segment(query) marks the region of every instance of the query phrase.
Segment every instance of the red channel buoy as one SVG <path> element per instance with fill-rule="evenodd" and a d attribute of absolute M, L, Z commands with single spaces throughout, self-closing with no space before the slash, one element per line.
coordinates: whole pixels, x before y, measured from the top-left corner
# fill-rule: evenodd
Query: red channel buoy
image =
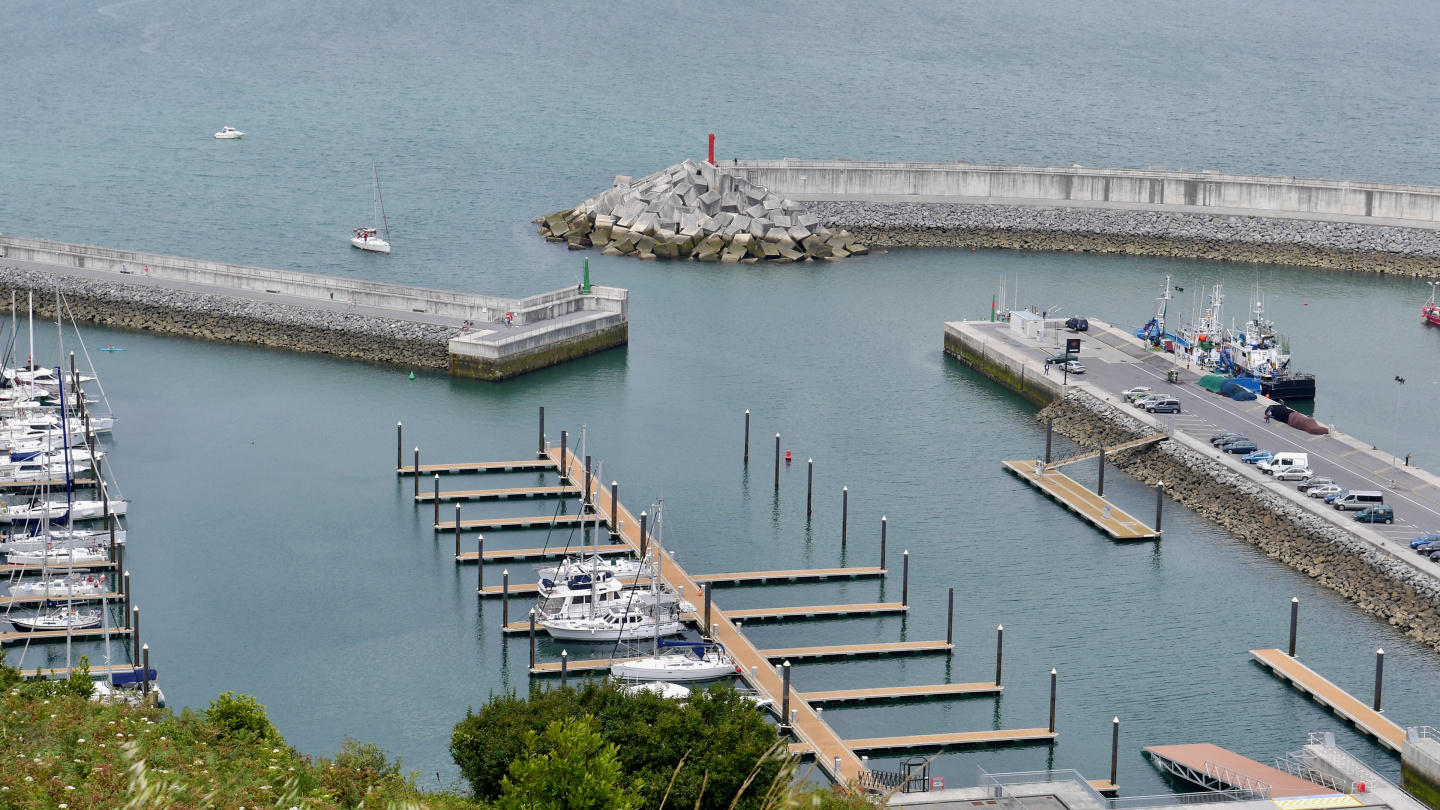
<path fill-rule="evenodd" d="M 785 453 L 785 461 L 787 465 L 791 463 L 792 459 L 792 453 L 788 449 Z"/>

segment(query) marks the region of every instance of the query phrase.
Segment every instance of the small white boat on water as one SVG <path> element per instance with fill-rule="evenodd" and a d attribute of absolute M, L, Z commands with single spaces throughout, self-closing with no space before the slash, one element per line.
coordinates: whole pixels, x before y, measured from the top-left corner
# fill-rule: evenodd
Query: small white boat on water
<path fill-rule="evenodd" d="M 623 691 L 628 695 L 634 696 L 644 693 L 652 693 L 666 699 L 681 701 L 688 700 L 692 694 L 690 689 L 677 683 L 659 682 L 651 682 L 628 684 L 623 687 Z"/>
<path fill-rule="evenodd" d="M 240 139 L 246 134 L 230 126 L 225 126 L 213 136 L 217 139 Z"/>
<path fill-rule="evenodd" d="M 375 162 L 372 160 L 372 176 L 374 180 L 374 191 L 372 208 L 373 226 L 355 229 L 351 242 L 352 246 L 367 251 L 387 254 L 391 252 L 390 235 L 378 179 L 378 173 Z M 383 222 L 385 237 L 379 238 L 379 227 Z"/>
<path fill-rule="evenodd" d="M 613 611 L 591 617 L 567 619 L 548 619 L 541 623 L 548 634 L 557 640 L 580 641 L 625 641 L 677 635 L 684 633 L 684 626 L 676 615 L 656 615 L 641 609 Z"/>
<path fill-rule="evenodd" d="M 67 577 L 49 578 L 10 585 L 10 596 L 15 597 L 58 599 L 98 595 L 105 591 L 105 582 L 102 577 L 91 575 L 72 575 Z"/>
<path fill-rule="evenodd" d="M 695 641 L 671 641 L 657 638 L 656 648 L 651 656 L 639 659 L 612 664 L 611 673 L 618 678 L 641 681 L 692 681 L 709 680 L 728 676 L 738 671 L 736 662 L 721 645 Z"/>
<path fill-rule="evenodd" d="M 109 554 L 106 549 L 96 546 L 70 548 L 66 547 L 34 550 L 35 551 L 11 551 L 6 554 L 7 563 L 11 565 L 40 566 L 47 566 L 51 568 L 63 568 L 71 566 L 83 566 L 109 562 Z"/>
<path fill-rule="evenodd" d="M 10 616 L 9 621 L 18 629 L 24 631 L 58 631 L 87 629 L 100 626 L 102 620 L 100 610 L 90 610 L 83 613 L 74 609 L 58 608 L 51 611 L 46 611 L 35 615 L 22 617 Z"/>

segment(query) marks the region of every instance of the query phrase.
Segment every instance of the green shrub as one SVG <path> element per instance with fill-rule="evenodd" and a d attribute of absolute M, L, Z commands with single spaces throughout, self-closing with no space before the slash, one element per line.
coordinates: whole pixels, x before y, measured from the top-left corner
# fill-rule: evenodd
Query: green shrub
<path fill-rule="evenodd" d="M 549 723 L 542 735 L 530 730 L 525 736 L 525 755 L 511 763 L 507 776 L 501 780 L 501 794 L 494 804 L 495 810 L 630 810 L 640 805 L 642 784 L 627 779 L 617 758 L 616 746 L 605 742 L 592 728 L 590 717 L 559 720 Z"/>
<path fill-rule="evenodd" d="M 223 692 L 210 703 L 204 714 L 206 721 L 220 729 L 224 734 L 252 739 L 256 741 L 283 745 L 284 741 L 269 720 L 264 707 L 252 696 L 243 693 Z"/>
<path fill-rule="evenodd" d="M 336 803 L 346 808 L 358 808 L 369 796 L 400 792 L 413 787 L 412 782 L 401 775 L 401 759 L 389 760 L 385 751 L 375 744 L 357 742 L 347 737 L 333 760 L 321 760 L 321 787 Z"/>
<path fill-rule="evenodd" d="M 511 694 L 494 696 L 477 712 L 468 713 L 452 733 L 451 754 L 477 798 L 492 800 L 499 796 L 511 762 L 525 755 L 526 734 L 544 732 L 554 721 L 588 715 L 604 742 L 615 745 L 623 771 L 642 782 L 643 805 L 656 808 L 673 780 L 666 806 L 707 810 L 728 810 L 738 794 L 737 810 L 756 810 L 761 807 L 763 794 L 782 766 L 782 759 L 766 756 L 779 739 L 775 730 L 752 704 L 732 688 L 718 685 L 682 704 L 647 692 L 628 696 L 619 685 L 607 682 L 588 682 L 580 687 L 533 692 L 527 700 Z M 741 793 L 749 778 L 751 786 Z"/>

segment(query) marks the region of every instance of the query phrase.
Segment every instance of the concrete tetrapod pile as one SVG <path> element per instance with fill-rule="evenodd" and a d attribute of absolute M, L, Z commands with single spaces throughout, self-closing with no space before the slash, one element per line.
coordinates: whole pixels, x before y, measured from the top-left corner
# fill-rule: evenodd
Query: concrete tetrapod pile
<path fill-rule="evenodd" d="M 643 259 L 686 258 L 710 261 L 754 263 L 765 260 L 778 263 L 841 258 L 870 252 L 846 230 L 832 231 L 804 206 L 779 196 L 711 164 L 687 160 L 634 182 L 627 176 L 617 176 L 613 187 L 572 209 L 560 211 L 535 220 L 547 241 L 566 242 L 571 250 L 599 247 L 604 255 L 627 255 Z"/>

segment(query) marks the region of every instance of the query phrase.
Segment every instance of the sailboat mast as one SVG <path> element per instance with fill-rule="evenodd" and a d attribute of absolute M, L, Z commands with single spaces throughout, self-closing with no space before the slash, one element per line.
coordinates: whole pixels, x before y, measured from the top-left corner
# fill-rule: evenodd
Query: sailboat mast
<path fill-rule="evenodd" d="M 29 343 L 29 353 L 27 361 L 28 370 L 31 372 L 31 383 L 33 386 L 34 378 L 33 369 L 34 347 L 33 304 L 33 290 L 28 292 L 28 321 Z"/>
<path fill-rule="evenodd" d="M 378 181 L 378 171 L 376 167 L 376 162 L 372 159 L 372 174 L 375 184 L 376 196 L 379 202 L 381 215 L 385 230 L 386 236 L 386 242 L 390 242 L 390 234 L 388 228 L 388 217 L 386 217 L 383 201 L 383 196 Z"/>

